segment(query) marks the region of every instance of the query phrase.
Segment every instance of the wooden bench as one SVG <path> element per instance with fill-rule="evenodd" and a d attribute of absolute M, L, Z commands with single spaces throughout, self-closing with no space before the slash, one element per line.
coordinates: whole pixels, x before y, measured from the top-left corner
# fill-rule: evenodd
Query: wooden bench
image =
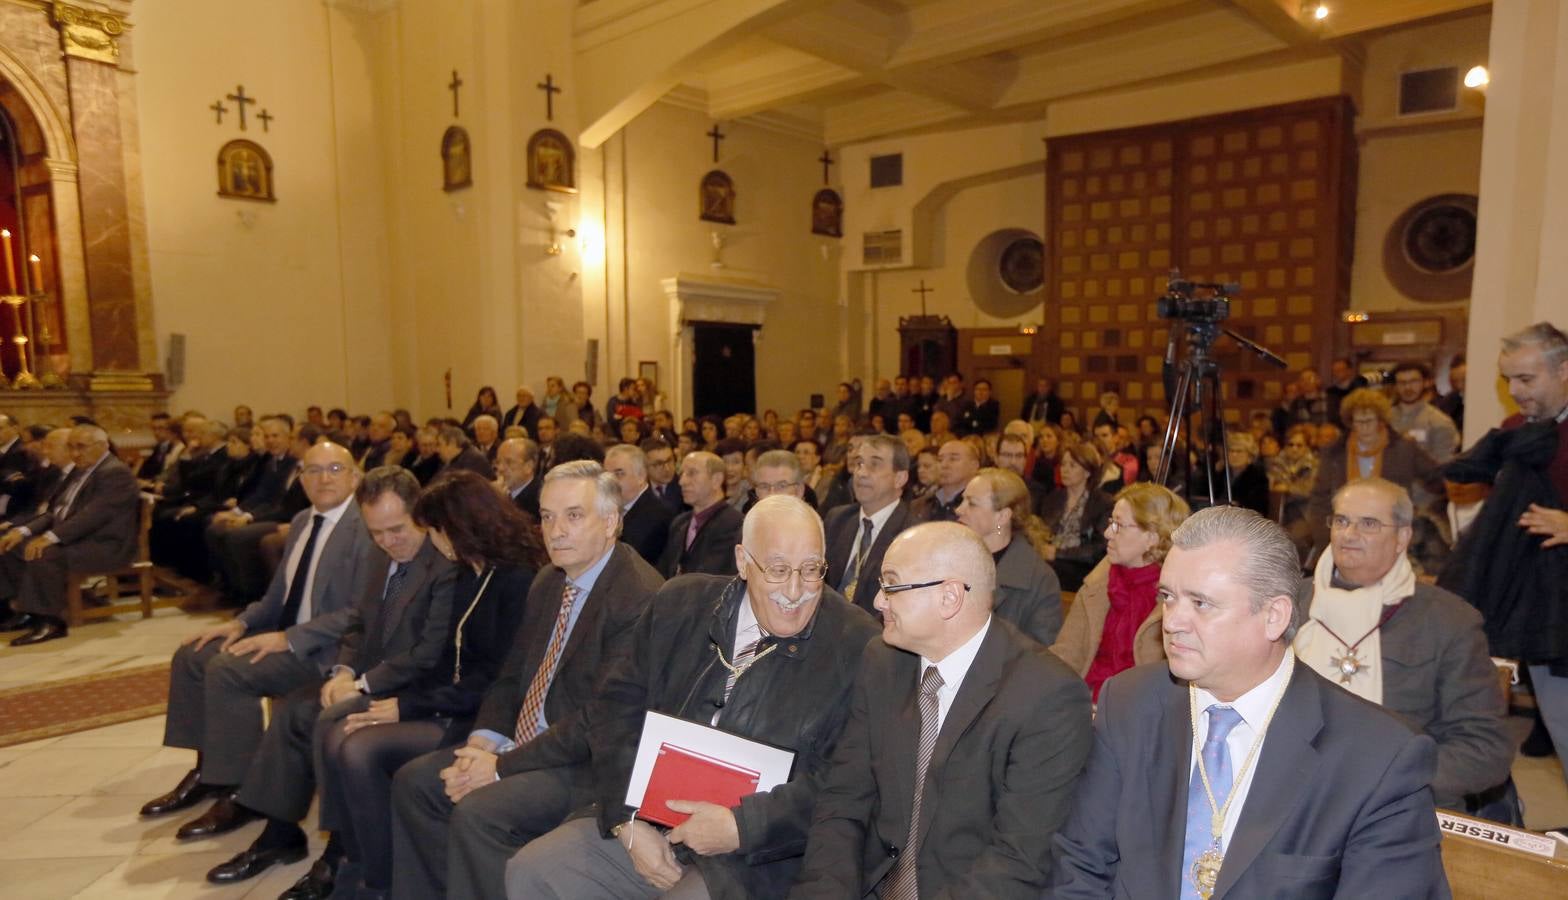
<path fill-rule="evenodd" d="M 1443 811 L 1438 814 L 1442 835 L 1441 848 L 1444 868 L 1455 900 L 1530 900 L 1568 897 L 1568 845 L 1553 837 Z"/>
<path fill-rule="evenodd" d="M 142 619 L 149 618 L 155 608 L 181 606 L 186 598 L 182 595 L 154 597 L 154 587 L 157 577 L 149 552 L 149 537 L 154 499 L 145 493 L 140 500 L 137 553 L 135 559 L 125 567 L 107 573 L 84 573 L 68 572 L 66 580 L 66 620 L 73 628 L 87 621 L 111 617 L 118 614 L 140 611 Z M 108 603 L 101 605 L 84 605 L 83 580 L 98 577 L 106 579 L 105 591 Z"/>

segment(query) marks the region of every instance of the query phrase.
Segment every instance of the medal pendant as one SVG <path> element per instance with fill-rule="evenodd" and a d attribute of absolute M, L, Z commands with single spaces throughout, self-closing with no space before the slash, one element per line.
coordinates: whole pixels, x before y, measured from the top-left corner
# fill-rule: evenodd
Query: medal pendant
<path fill-rule="evenodd" d="M 1213 895 L 1223 863 L 1223 855 L 1217 845 L 1208 848 L 1194 861 L 1191 874 L 1197 893 L 1204 900 L 1208 900 Z"/>
<path fill-rule="evenodd" d="M 1343 685 L 1350 683 L 1353 677 L 1361 671 L 1363 664 L 1359 659 L 1355 648 L 1348 648 L 1342 656 L 1331 658 L 1330 662 L 1338 669 L 1340 674 L 1339 683 Z"/>

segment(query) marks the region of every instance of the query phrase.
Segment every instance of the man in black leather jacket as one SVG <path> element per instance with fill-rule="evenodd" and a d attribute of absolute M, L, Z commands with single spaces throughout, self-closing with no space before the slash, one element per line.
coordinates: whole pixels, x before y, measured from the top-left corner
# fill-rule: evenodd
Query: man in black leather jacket
<path fill-rule="evenodd" d="M 612 671 L 589 715 L 598 816 L 572 820 L 524 848 L 509 863 L 505 882 L 508 897 L 577 896 L 588 883 L 622 897 L 653 897 L 680 884 L 679 895 L 742 899 L 783 897 L 800 865 L 819 779 L 845 723 L 849 691 L 863 650 L 878 628 L 869 615 L 826 586 L 822 526 L 815 512 L 795 497 L 777 495 L 761 499 L 746 518 L 741 545 L 734 549 L 740 576 L 685 575 L 668 582 L 644 614 L 629 653 Z M 795 752 L 792 780 L 771 790 L 750 795 L 732 809 L 708 803 L 671 801 L 692 817 L 668 833 L 639 818 L 624 802 L 644 717 L 652 709 Z"/>

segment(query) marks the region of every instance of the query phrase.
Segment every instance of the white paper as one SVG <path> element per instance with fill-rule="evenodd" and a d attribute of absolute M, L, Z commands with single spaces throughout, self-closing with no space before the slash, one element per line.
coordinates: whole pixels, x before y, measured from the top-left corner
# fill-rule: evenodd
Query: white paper
<path fill-rule="evenodd" d="M 646 717 L 625 800 L 628 806 L 640 808 L 661 746 L 666 742 L 712 757 L 729 764 L 760 773 L 758 792 L 767 791 L 788 781 L 795 754 L 716 729 L 653 711 L 648 711 Z"/>

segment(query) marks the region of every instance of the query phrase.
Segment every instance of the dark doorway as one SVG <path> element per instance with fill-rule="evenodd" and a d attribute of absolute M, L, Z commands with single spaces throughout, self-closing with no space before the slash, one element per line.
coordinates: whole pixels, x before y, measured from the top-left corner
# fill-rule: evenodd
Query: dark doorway
<path fill-rule="evenodd" d="M 751 413 L 755 411 L 755 366 L 754 332 L 757 326 L 719 323 L 694 323 L 694 377 L 693 400 L 696 416 L 713 415 L 726 416 L 741 412 Z"/>

